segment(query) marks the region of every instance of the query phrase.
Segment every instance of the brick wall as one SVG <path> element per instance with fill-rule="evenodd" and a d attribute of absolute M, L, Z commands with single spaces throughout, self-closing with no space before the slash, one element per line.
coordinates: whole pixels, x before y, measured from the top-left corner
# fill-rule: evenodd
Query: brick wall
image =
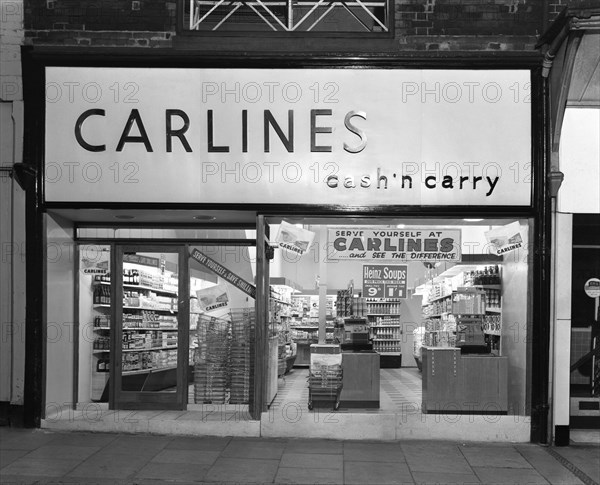
<path fill-rule="evenodd" d="M 583 4 L 591 0 L 469 0 L 395 0 L 394 11 L 396 35 L 393 50 L 442 50 L 464 51 L 479 50 L 532 51 L 538 36 L 545 30 L 545 21 L 550 21 L 568 4 Z M 176 30 L 177 0 L 25 0 L 25 27 L 27 44 L 42 45 L 160 47 L 171 47 Z M 216 51 L 230 45 L 224 40 L 205 41 L 202 45 L 191 39 L 190 44 Z M 258 45 L 267 50 L 275 44 L 270 39 Z"/>
<path fill-rule="evenodd" d="M 175 20 L 176 2 L 167 0 L 26 0 L 25 21 L 25 30 L 81 30 L 104 31 L 175 31 Z"/>
<path fill-rule="evenodd" d="M 543 15 L 542 11 L 544 0 L 497 0 L 493 1 L 467 0 L 399 0 L 396 4 L 396 28 L 401 34 L 408 35 L 526 35 L 535 35 L 542 27 Z"/>
<path fill-rule="evenodd" d="M 22 80 L 20 51 L 24 36 L 23 25 L 23 4 L 22 0 L 14 0 L 12 1 L 2 1 L 0 8 L 1 21 L 0 26 L 0 34 L 2 41 L 2 50 L 0 56 L 0 100 L 4 102 L 9 102 L 22 100 Z"/>

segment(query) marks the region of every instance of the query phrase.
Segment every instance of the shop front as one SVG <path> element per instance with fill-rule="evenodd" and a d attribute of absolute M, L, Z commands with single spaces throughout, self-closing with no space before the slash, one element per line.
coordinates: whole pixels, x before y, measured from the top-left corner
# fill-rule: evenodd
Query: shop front
<path fill-rule="evenodd" d="M 46 65 L 39 85 L 45 88 L 42 191 L 46 260 L 43 285 L 45 341 L 43 427 L 56 428 L 207 434 L 394 439 L 536 440 L 543 407 L 544 313 L 544 203 L 538 133 L 540 122 L 538 85 L 530 69 L 433 70 L 390 66 L 370 69 L 320 67 L 286 68 L 61 67 Z"/>

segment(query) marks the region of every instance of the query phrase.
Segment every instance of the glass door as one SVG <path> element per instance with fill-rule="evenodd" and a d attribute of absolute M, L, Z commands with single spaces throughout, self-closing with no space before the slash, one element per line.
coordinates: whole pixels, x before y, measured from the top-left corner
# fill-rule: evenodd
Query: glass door
<path fill-rule="evenodd" d="M 117 245 L 116 252 L 115 284 L 114 318 L 112 369 L 114 386 L 113 405 L 114 409 L 184 409 L 187 402 L 189 316 L 187 264 L 183 246 Z"/>

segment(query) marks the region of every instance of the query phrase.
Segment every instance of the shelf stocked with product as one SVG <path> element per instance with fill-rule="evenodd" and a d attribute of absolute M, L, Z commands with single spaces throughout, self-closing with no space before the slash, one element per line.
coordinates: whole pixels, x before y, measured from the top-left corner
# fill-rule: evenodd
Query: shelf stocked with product
<path fill-rule="evenodd" d="M 292 294 L 290 307 L 291 315 L 289 326 L 291 339 L 295 348 L 295 360 L 293 364 L 294 367 L 308 367 L 310 364 L 310 345 L 318 343 L 319 317 L 319 295 L 296 294 Z M 334 339 L 334 322 L 336 313 L 335 296 L 331 295 L 327 295 L 326 300 L 326 343 L 331 343 Z"/>
<path fill-rule="evenodd" d="M 380 354 L 380 366 L 383 368 L 396 368 L 401 366 L 402 351 L 401 347 L 402 339 L 402 329 L 400 319 L 400 312 L 402 301 L 399 299 L 371 299 L 367 298 L 367 315 L 373 346 L 373 350 Z"/>
<path fill-rule="evenodd" d="M 153 267 L 144 268 L 139 264 L 131 263 L 124 259 L 122 277 L 122 297 L 118 302 L 122 304 L 121 321 L 121 374 L 123 381 L 123 389 L 132 390 L 157 390 L 175 385 L 175 373 L 169 374 L 169 378 L 160 377 L 160 387 L 149 379 L 137 379 L 129 381 L 127 376 L 135 376 L 172 370 L 177 368 L 178 352 L 178 302 L 177 297 L 178 279 L 176 274 Z M 94 338 L 92 345 L 92 400 L 107 401 L 107 387 L 111 358 L 111 310 L 114 304 L 111 298 L 111 275 L 107 272 L 93 277 L 91 288 Z"/>
<path fill-rule="evenodd" d="M 502 287 L 501 266 L 497 265 L 458 265 L 434 278 L 431 283 L 423 285 L 416 290 L 423 295 L 422 317 L 424 330 L 423 341 L 424 345 L 432 347 L 459 347 L 483 350 L 486 346 L 488 351 L 499 355 L 502 320 Z"/>
<path fill-rule="evenodd" d="M 286 281 L 281 281 L 282 284 L 272 284 L 270 289 L 271 293 L 269 312 L 272 326 L 272 334 L 277 337 L 277 376 L 283 376 L 293 367 L 297 354 L 297 346 L 294 340 L 292 327 L 291 323 L 293 318 L 293 302 L 292 295 L 295 288 Z M 279 281 L 275 277 L 274 281 Z"/>

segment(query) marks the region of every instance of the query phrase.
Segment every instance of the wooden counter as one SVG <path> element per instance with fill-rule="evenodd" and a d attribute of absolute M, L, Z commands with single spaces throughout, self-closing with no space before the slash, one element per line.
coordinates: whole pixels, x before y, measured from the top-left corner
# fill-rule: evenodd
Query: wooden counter
<path fill-rule="evenodd" d="M 341 403 L 341 407 L 354 407 L 379 408 L 380 404 L 380 357 L 378 353 L 374 352 L 355 353 L 351 352 L 342 352 L 343 385 L 340 399 Z"/>
<path fill-rule="evenodd" d="M 507 357 L 500 357 L 489 354 L 469 354 L 461 355 L 460 349 L 454 348 L 444 348 L 422 347 L 422 413 L 463 414 L 506 414 L 508 409 L 507 394 L 507 370 L 508 364 Z"/>

